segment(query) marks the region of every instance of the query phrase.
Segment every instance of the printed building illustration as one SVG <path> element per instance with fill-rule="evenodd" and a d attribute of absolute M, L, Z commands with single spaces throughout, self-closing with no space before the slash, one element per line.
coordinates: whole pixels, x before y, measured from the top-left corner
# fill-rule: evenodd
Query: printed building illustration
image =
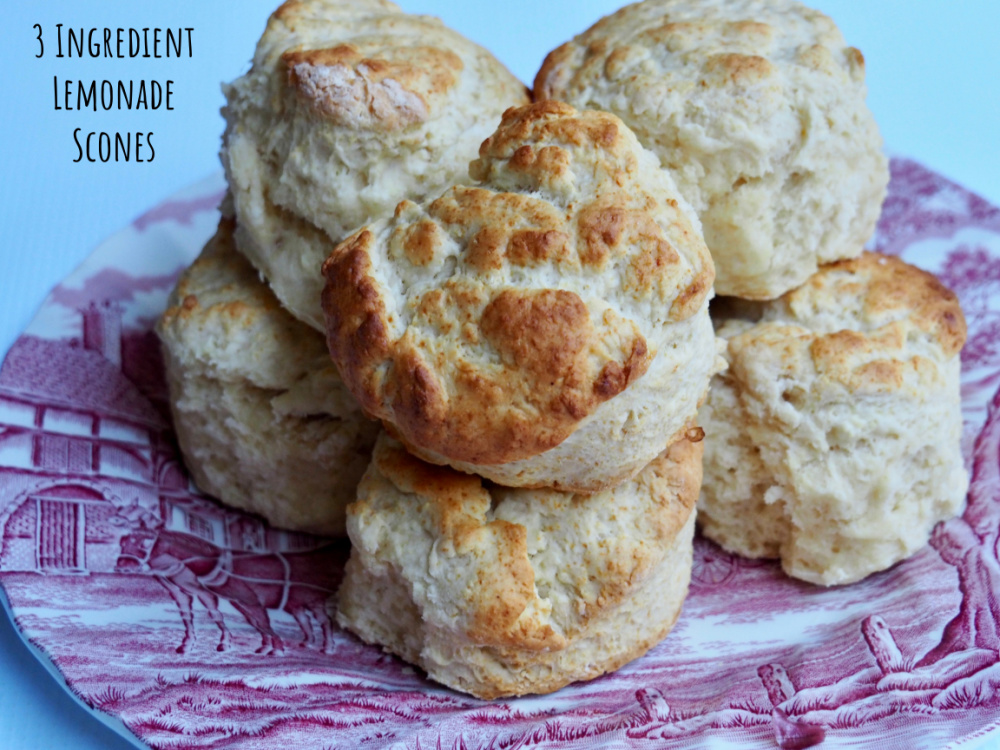
<path fill-rule="evenodd" d="M 0 570 L 54 573 L 112 572 L 117 558 L 122 530 L 108 522 L 124 507 L 136 503 L 162 519 L 167 529 L 194 534 L 219 546 L 238 550 L 297 549 L 311 544 L 305 535 L 272 530 L 260 521 L 196 499 L 172 443 L 169 424 L 137 386 L 124 375 L 121 309 L 107 303 L 82 310 L 82 343 L 23 337 L 12 347 L 0 375 L 0 462 L 7 494 L 0 509 Z"/>

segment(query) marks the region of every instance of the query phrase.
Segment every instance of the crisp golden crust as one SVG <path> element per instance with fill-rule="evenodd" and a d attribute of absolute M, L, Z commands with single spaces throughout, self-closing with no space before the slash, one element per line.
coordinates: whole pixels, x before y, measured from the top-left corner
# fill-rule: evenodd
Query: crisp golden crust
<path fill-rule="evenodd" d="M 937 343 L 945 357 L 952 357 L 964 347 L 967 331 L 963 312 L 955 294 L 930 273 L 894 257 L 867 252 L 858 258 L 839 261 L 825 266 L 801 287 L 788 293 L 779 301 L 779 305 L 793 315 L 816 314 L 811 311 L 836 310 L 838 298 L 855 298 L 851 305 L 857 305 L 860 330 L 869 331 L 893 321 L 904 319 Z M 896 346 L 903 344 L 896 339 Z"/>
<path fill-rule="evenodd" d="M 533 291 L 503 290 L 483 306 L 484 295 L 477 290 L 456 286 L 427 293 L 417 307 L 422 319 L 447 335 L 454 326 L 454 318 L 441 307 L 455 308 L 460 320 L 475 327 L 474 343 L 490 345 L 500 362 L 485 370 L 476 369 L 469 361 L 453 363 L 432 356 L 426 343 L 406 335 L 390 343 L 384 304 L 371 277 L 363 274 L 372 267 L 370 258 L 358 249 L 372 233 L 365 231 L 346 243 L 347 252 L 334 254 L 323 269 L 328 281 L 323 297 L 330 323 L 329 347 L 345 379 L 367 410 L 381 416 L 380 400 L 391 393 L 392 422 L 409 443 L 431 449 L 463 462 L 500 464 L 536 455 L 561 443 L 597 406 L 622 392 L 648 368 L 650 357 L 645 339 L 635 330 L 618 337 L 619 348 L 610 350 L 600 338 L 584 302 L 574 292 L 551 289 Z M 452 381 L 446 389 L 439 374 L 442 369 L 451 369 Z M 389 363 L 392 382 L 388 386 L 378 370 Z"/>
<path fill-rule="evenodd" d="M 481 597 L 472 603 L 474 626 L 466 635 L 479 645 L 502 645 L 532 649 L 565 647 L 566 641 L 545 627 L 542 640 L 537 632 L 510 630 L 535 595 L 535 581 L 527 547 L 525 526 L 496 518 L 496 505 L 511 493 L 530 503 L 533 491 L 541 497 L 552 490 L 510 489 L 484 486 L 481 478 L 424 462 L 411 455 L 399 442 L 383 437 L 376 444 L 371 467 L 391 484 L 395 492 L 420 497 L 421 509 L 432 521 L 430 532 L 444 545 L 461 552 L 496 544 L 496 569 L 477 577 L 482 586 Z M 640 497 L 654 509 L 646 519 L 648 526 L 644 531 L 652 546 L 643 549 L 645 560 L 633 555 L 626 559 L 604 561 L 602 576 L 596 583 L 594 598 L 576 612 L 580 627 L 624 601 L 633 588 L 635 571 L 646 568 L 672 542 L 694 511 L 702 481 L 703 430 L 689 425 L 683 434 L 635 478 L 625 490 Z M 579 503 L 601 503 L 601 495 L 573 497 L 571 493 L 559 493 L 568 509 Z M 364 498 L 371 488 L 364 487 L 349 513 L 358 517 L 372 511 Z M 484 630 L 482 622 L 493 621 L 495 626 Z M 504 618 L 496 613 L 501 602 Z"/>
<path fill-rule="evenodd" d="M 535 623 L 518 621 L 534 594 L 534 574 L 528 558 L 525 527 L 507 521 L 485 519 L 492 504 L 490 496 L 479 478 L 427 464 L 413 457 L 399 445 L 382 440 L 373 457 L 373 465 L 401 494 L 418 496 L 427 504 L 424 509 L 431 519 L 431 530 L 439 540 L 440 547 L 454 551 L 456 555 L 474 557 L 480 596 L 469 603 L 467 636 L 480 645 L 517 647 L 535 650 L 565 647 L 565 639 L 557 637 L 550 626 L 540 627 Z M 362 515 L 373 511 L 363 500 L 363 495 L 352 508 L 352 514 Z"/>
<path fill-rule="evenodd" d="M 759 324 L 730 338 L 729 346 L 735 366 L 759 367 L 762 361 L 771 361 L 789 376 L 812 371 L 825 382 L 838 385 L 853 393 L 896 393 L 907 387 L 922 387 L 938 378 L 938 365 L 956 356 L 966 341 L 966 323 L 957 297 L 931 274 L 894 257 L 865 252 L 861 257 L 826 265 L 799 288 L 758 309 Z"/>
<path fill-rule="evenodd" d="M 376 373 L 365 367 L 368 362 L 384 360 L 392 351 L 385 324 L 385 307 L 374 284 L 370 278 L 371 261 L 367 251 L 373 242 L 372 234 L 366 230 L 354 236 L 338 248 L 336 273 L 331 273 L 333 258 L 322 267 L 327 283 L 323 292 L 323 304 L 328 313 L 327 344 L 334 361 L 341 363 L 342 376 L 364 409 L 373 414 L 378 408 Z"/>
<path fill-rule="evenodd" d="M 282 60 L 287 68 L 289 84 L 319 113 L 335 122 L 352 127 L 381 127 L 392 132 L 426 120 L 431 107 L 445 99 L 449 90 L 456 86 L 463 67 L 462 59 L 450 50 L 424 46 L 378 48 L 378 44 L 359 45 L 346 43 L 329 48 L 305 49 L 294 48 L 283 53 Z"/>
<path fill-rule="evenodd" d="M 479 465 L 499 465 L 535 457 L 561 444 L 603 405 L 627 391 L 646 374 L 670 334 L 670 326 L 703 315 L 715 271 L 698 231 L 669 185 L 618 118 L 600 112 L 580 112 L 560 103 L 547 102 L 507 111 L 497 131 L 485 141 L 471 170 L 479 185 L 454 187 L 424 207 L 408 201 L 400 203 L 393 218 L 360 230 L 337 247 L 322 268 L 327 283 L 323 296 L 330 352 L 348 386 L 370 413 L 386 422 L 407 445 L 455 461 Z M 684 414 L 659 437 L 652 455 L 692 414 Z"/>
<path fill-rule="evenodd" d="M 231 208 L 239 222 L 236 240 L 241 252 L 257 267 L 283 305 L 297 318 L 323 331 L 321 265 L 334 246 L 359 227 L 389 214 L 401 200 L 434 197 L 467 174 L 469 162 L 507 107 L 528 102 L 526 88 L 487 51 L 431 17 L 404 13 L 395 4 L 381 0 L 299 0 L 282 5 L 271 17 L 255 51 L 251 70 L 224 88 L 226 128 L 220 155 L 233 196 Z M 409 244 L 419 253 L 421 240 L 418 235 Z"/>
<path fill-rule="evenodd" d="M 430 220 L 418 222 L 417 227 L 424 231 L 427 226 L 440 227 L 442 231 L 434 235 L 436 247 L 442 247 L 451 233 L 469 244 L 467 262 L 474 270 L 485 272 L 501 270 L 507 264 L 524 267 L 549 263 L 559 265 L 572 263 L 565 217 L 548 202 L 534 197 L 512 193 L 498 193 L 482 188 L 457 187 L 436 200 L 428 208 Z M 433 259 L 434 253 L 425 253 L 424 258 Z"/>
<path fill-rule="evenodd" d="M 286 317 L 277 301 L 263 285 L 253 283 L 253 274 L 242 257 L 236 253 L 233 237 L 235 223 L 232 219 L 223 217 L 216 232 L 207 245 L 208 251 L 202 253 L 180 277 L 159 323 L 162 331 L 174 326 L 189 326 L 209 316 L 218 316 L 228 319 L 232 325 L 248 329 L 256 324 L 260 316 L 269 315 L 279 319 Z M 221 284 L 206 288 L 205 279 L 220 278 Z"/>
<path fill-rule="evenodd" d="M 550 692 L 572 681 L 597 677 L 642 654 L 668 632 L 676 619 L 689 580 L 693 513 L 701 482 L 702 443 L 685 438 L 675 443 L 632 481 L 599 495 L 575 495 L 548 490 L 515 490 L 483 484 L 480 478 L 420 462 L 389 438 L 380 438 L 357 500 L 349 509 L 349 530 L 354 548 L 341 594 L 338 618 L 343 626 L 427 669 L 432 678 L 484 698 Z M 373 607 L 372 590 L 407 600 L 399 612 L 388 614 L 385 607 Z M 698 428 L 689 428 L 692 438 L 699 438 Z"/>
<path fill-rule="evenodd" d="M 536 101 L 558 101 L 560 92 L 565 89 L 574 72 L 569 64 L 576 56 L 578 47 L 571 41 L 559 46 L 547 54 L 533 82 L 533 95 Z"/>
<path fill-rule="evenodd" d="M 517 151 L 532 142 L 551 140 L 559 144 L 582 147 L 591 146 L 601 149 L 602 162 L 610 157 L 634 158 L 634 147 L 625 134 L 627 130 L 616 116 L 594 111 L 580 113 L 569 105 L 554 101 L 541 101 L 526 107 L 511 108 L 506 111 L 496 132 L 485 140 L 480 149 L 480 160 L 503 160 L 511 158 Z"/>

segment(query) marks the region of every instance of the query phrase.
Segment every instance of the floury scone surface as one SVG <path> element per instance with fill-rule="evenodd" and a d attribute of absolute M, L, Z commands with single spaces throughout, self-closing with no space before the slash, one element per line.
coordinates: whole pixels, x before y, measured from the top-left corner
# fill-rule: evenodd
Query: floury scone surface
<path fill-rule="evenodd" d="M 344 535 L 346 505 L 354 500 L 356 487 L 368 463 L 378 426 L 367 419 L 343 384 L 326 351 L 322 335 L 285 312 L 250 264 L 234 249 L 232 221 L 223 219 L 217 232 L 177 284 L 159 324 L 176 433 L 188 468 L 200 489 L 233 506 L 262 515 L 275 526 L 328 535 Z"/>
<path fill-rule="evenodd" d="M 717 264 L 716 292 L 751 299 L 772 299 L 803 283 L 821 264 L 856 255 L 874 231 L 888 180 L 888 169 L 877 127 L 865 103 L 864 56 L 847 44 L 831 19 L 793 0 L 650 0 L 624 7 L 549 54 L 535 80 L 535 97 L 564 100 L 580 108 L 603 109 L 617 114 L 659 158 L 702 221 L 706 241 Z"/>
<path fill-rule="evenodd" d="M 527 90 L 490 53 L 430 17 L 406 14 L 392 3 L 375 0 L 347 3 L 334 0 L 289 0 L 272 15 L 256 50 L 251 71 L 225 88 L 227 125 L 221 155 L 234 201 L 229 208 L 238 220 L 237 245 L 268 281 L 278 298 L 297 317 L 322 331 L 320 266 L 336 243 L 359 226 L 391 211 L 400 200 L 435 196 L 467 175 L 468 164 L 507 107 L 527 102 Z"/>
<path fill-rule="evenodd" d="M 738 303 L 715 314 L 719 335 L 728 340 L 729 370 L 714 379 L 710 395 L 699 416 L 706 433 L 705 478 L 698 516 L 705 534 L 727 549 L 749 557 L 780 557 L 785 571 L 794 577 L 825 585 L 854 582 L 907 557 L 925 545 L 935 524 L 960 512 L 969 486 L 961 451 L 962 424 L 959 353 L 966 339 L 966 324 L 956 296 L 931 275 L 896 258 L 865 252 L 860 258 L 826 266 L 801 287 L 771 303 Z"/>
<path fill-rule="evenodd" d="M 356 232 L 336 249 L 324 266 L 327 283 L 323 298 L 330 350 L 349 388 L 367 412 L 383 420 L 415 455 L 511 486 L 548 487 L 592 493 L 629 479 L 685 432 L 721 362 L 708 313 L 714 270 L 697 221 L 668 176 L 617 117 L 551 101 L 509 110 L 494 134 L 484 141 L 468 179 L 423 204 L 404 200 L 393 216 Z"/>
<path fill-rule="evenodd" d="M 378 644 L 425 670 L 432 679 L 484 699 L 553 691 L 576 680 L 592 679 L 635 659 L 661 640 L 675 623 L 687 592 L 691 572 L 694 509 L 701 478 L 701 444 L 685 437 L 673 445 L 634 479 L 595 495 L 576 495 L 548 489 L 513 489 L 485 484 L 480 478 L 424 463 L 383 434 L 359 490 L 358 501 L 348 508 L 348 530 L 354 547 L 338 597 L 337 622 L 369 642 Z"/>

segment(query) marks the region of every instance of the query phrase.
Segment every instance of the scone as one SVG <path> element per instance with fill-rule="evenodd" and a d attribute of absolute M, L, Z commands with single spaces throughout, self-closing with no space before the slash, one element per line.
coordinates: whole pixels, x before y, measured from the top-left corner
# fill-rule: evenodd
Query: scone
<path fill-rule="evenodd" d="M 562 103 L 546 102 L 508 111 L 471 166 L 472 183 L 455 186 L 432 202 L 400 202 L 394 216 L 362 229 L 340 244 L 324 266 L 328 345 L 347 386 L 365 408 L 422 459 L 480 475 L 504 485 L 595 492 L 631 478 L 686 430 L 706 392 L 711 375 L 721 363 L 707 309 L 714 269 L 694 218 L 670 179 L 618 118 L 606 113 L 579 112 Z"/>
<path fill-rule="evenodd" d="M 358 501 L 347 509 L 352 552 L 339 593 L 337 620 L 343 627 L 423 668 L 433 680 L 485 699 L 553 691 L 573 681 L 593 679 L 641 655 L 666 635 L 678 617 L 690 580 L 695 505 L 701 476 L 701 444 L 681 439 L 631 481 L 603 493 L 581 496 L 550 490 L 510 489 L 486 485 L 478 478 L 427 464 L 411 456 L 396 442 L 383 437 L 377 442 L 373 462 L 360 485 Z"/>
<path fill-rule="evenodd" d="M 367 419 L 343 385 L 326 352 L 323 336 L 289 315 L 260 280 L 252 267 L 233 247 L 232 223 L 224 219 L 200 256 L 182 276 L 159 323 L 176 432 L 187 467 L 201 490 L 232 506 L 260 514 L 275 526 L 327 535 L 343 535 L 346 508 L 369 461 L 378 425 Z"/>
<path fill-rule="evenodd" d="M 823 585 L 851 583 L 904 559 L 925 544 L 935 524 L 960 512 L 969 483 L 960 451 L 961 426 L 959 353 L 966 337 L 965 321 L 956 297 L 929 274 L 895 258 L 866 253 L 859 258 L 825 266 L 803 286 L 773 302 L 738 304 L 738 318 L 719 313 L 719 335 L 728 339 L 729 371 L 716 377 L 699 418 L 706 432 L 705 479 L 699 506 L 703 533 L 729 550 L 750 557 L 779 557 L 788 575 Z"/>
<path fill-rule="evenodd" d="M 681 192 L 698 213 L 717 268 L 716 293 L 760 300 L 773 299 L 801 284 L 824 263 L 856 255 L 873 232 L 888 182 L 888 168 L 875 122 L 865 104 L 864 59 L 858 50 L 848 46 L 831 19 L 792 0 L 648 0 L 623 8 L 549 54 L 535 81 L 535 97 L 559 99 L 580 107 L 609 110 L 622 118 L 673 175 Z"/>
<path fill-rule="evenodd" d="M 469 162 L 508 106 L 527 102 L 527 90 L 491 54 L 430 17 L 405 14 L 385 0 L 288 0 L 271 17 L 257 47 L 251 71 L 225 88 L 227 125 L 221 155 L 234 200 L 226 207 L 238 219 L 237 246 L 265 276 L 278 298 L 295 316 L 322 331 L 320 266 L 335 244 L 358 226 L 389 213 L 401 199 L 436 195 L 466 174 Z"/>

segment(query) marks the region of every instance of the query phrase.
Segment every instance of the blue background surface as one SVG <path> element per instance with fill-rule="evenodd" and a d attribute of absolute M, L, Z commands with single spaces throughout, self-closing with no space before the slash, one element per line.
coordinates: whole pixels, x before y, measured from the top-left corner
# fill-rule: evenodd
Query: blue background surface
<path fill-rule="evenodd" d="M 0 61 L 3 116 L 0 120 L 0 229 L 0 352 L 5 352 L 30 320 L 49 289 L 74 269 L 100 241 L 173 192 L 218 169 L 217 154 L 222 127 L 219 83 L 243 73 L 267 16 L 279 0 L 127 2 L 107 0 L 49 0 L 43 3 L 5 3 L 5 21 L 0 27 Z M 861 48 L 868 62 L 869 102 L 891 151 L 915 157 L 1000 205 L 1000 2 L 993 0 L 811 0 L 839 23 L 849 43 Z M 0 748 L 118 749 L 132 747 L 79 708 L 23 646 L 8 620 L 0 615 Z M 453 27 L 489 48 L 528 84 L 546 52 L 621 4 L 615 0 L 507 0 L 502 3 L 435 0 L 397 0 L 407 11 L 437 14 Z M 193 59 L 125 60 L 56 59 L 53 35 L 56 22 L 75 27 L 193 27 Z M 173 79 L 175 112 L 56 112 L 53 107 L 53 75 L 63 79 Z M 77 151 L 72 135 L 76 126 L 88 131 L 153 131 L 156 157 L 152 163 L 73 164 Z M 46 55 L 37 59 L 36 23 L 43 25 Z"/>

